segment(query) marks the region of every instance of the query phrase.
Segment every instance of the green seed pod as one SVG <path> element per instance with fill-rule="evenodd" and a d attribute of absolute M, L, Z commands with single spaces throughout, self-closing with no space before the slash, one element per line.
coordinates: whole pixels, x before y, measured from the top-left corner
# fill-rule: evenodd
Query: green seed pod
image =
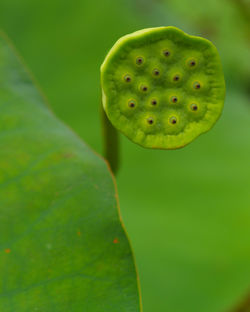
<path fill-rule="evenodd" d="M 101 77 L 103 100 L 103 106 L 108 118 L 114 127 L 119 130 L 135 143 L 147 148 L 174 149 L 185 146 L 201 134 L 208 131 L 218 119 L 222 111 L 225 94 L 225 83 L 219 55 L 214 45 L 208 40 L 198 37 L 190 36 L 175 27 L 160 27 L 141 30 L 123 37 L 118 40 L 107 55 L 101 67 Z"/>

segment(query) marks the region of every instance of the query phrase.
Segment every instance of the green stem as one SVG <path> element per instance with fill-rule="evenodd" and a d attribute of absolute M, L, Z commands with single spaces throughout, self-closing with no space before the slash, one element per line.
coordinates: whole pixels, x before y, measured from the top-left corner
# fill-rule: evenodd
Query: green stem
<path fill-rule="evenodd" d="M 105 112 L 103 108 L 103 106 L 101 106 L 101 115 L 102 127 L 104 151 L 104 156 L 110 165 L 112 172 L 116 175 L 119 168 L 119 144 L 119 136 L 118 132 L 112 125 L 107 117 Z"/>

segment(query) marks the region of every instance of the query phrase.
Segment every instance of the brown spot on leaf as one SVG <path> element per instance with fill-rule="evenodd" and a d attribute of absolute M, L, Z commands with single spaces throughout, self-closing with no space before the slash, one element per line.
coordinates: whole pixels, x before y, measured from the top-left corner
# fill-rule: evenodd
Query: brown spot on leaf
<path fill-rule="evenodd" d="M 66 153 L 62 156 L 67 159 L 74 157 L 72 156 L 75 156 L 71 153 Z"/>

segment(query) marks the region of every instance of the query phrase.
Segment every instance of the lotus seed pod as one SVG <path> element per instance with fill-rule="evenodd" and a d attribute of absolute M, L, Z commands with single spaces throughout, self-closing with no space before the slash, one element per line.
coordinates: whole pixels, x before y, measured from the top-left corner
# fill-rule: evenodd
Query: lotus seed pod
<path fill-rule="evenodd" d="M 220 60 L 217 50 L 211 42 L 203 38 L 188 35 L 174 27 L 160 27 L 141 30 L 123 37 L 116 42 L 106 57 L 101 67 L 101 78 L 104 110 L 113 126 L 124 134 L 135 143 L 147 148 L 174 149 L 185 146 L 201 134 L 208 131 L 215 123 L 221 114 L 223 108 L 225 93 L 225 86 L 224 77 Z"/>

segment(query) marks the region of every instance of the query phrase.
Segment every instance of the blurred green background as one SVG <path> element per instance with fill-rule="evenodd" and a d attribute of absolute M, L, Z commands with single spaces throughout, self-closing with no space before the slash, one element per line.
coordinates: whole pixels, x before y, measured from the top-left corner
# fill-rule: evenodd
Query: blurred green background
<path fill-rule="evenodd" d="M 221 56 L 226 77 L 227 93 L 223 116 L 212 130 L 183 149 L 175 151 L 153 151 L 140 148 L 122 136 L 122 166 L 117 179 L 122 214 L 135 254 L 141 283 L 144 312 L 227 312 L 245 297 L 250 285 L 250 2 L 242 0 L 211 0 L 205 3 L 198 0 L 105 0 L 101 1 L 85 0 L 0 0 L 0 26 L 12 40 L 39 82 L 54 112 L 69 125 L 96 151 L 102 153 L 102 142 L 100 118 L 100 92 L 99 69 L 105 55 L 119 37 L 141 28 L 172 25 L 182 29 L 189 34 L 200 35 L 210 39 L 217 47 Z"/>

